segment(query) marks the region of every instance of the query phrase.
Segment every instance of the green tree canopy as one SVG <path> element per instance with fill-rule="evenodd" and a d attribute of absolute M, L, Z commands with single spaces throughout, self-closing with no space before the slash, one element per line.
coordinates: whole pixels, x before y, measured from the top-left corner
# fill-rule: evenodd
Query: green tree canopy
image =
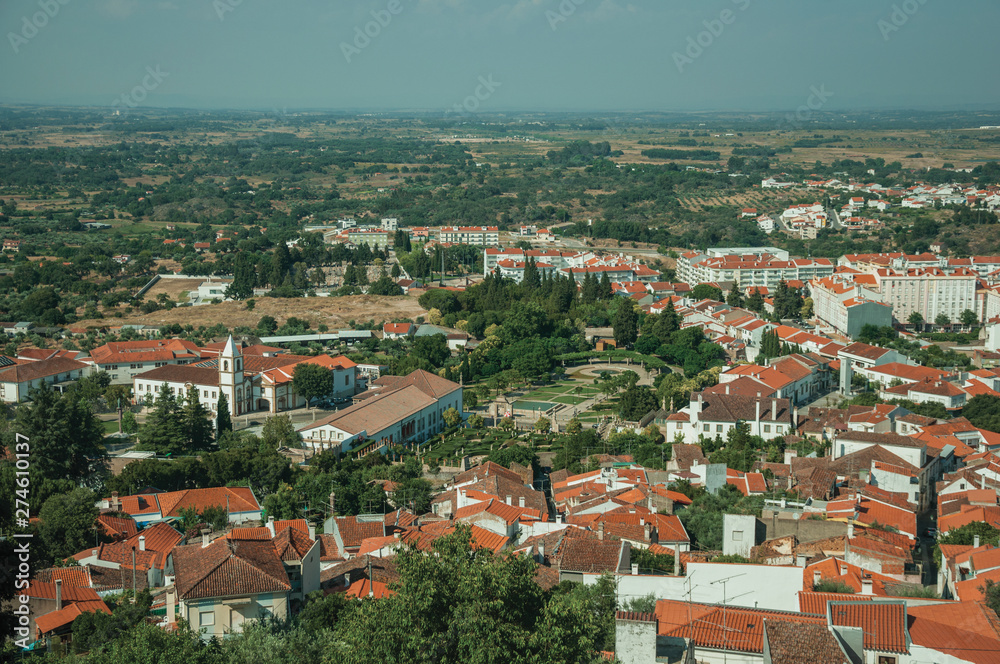
<path fill-rule="evenodd" d="M 315 398 L 323 398 L 333 393 L 333 373 L 327 368 L 318 364 L 304 363 L 296 365 L 293 375 L 293 389 L 296 394 L 306 399 L 307 404 Z"/>

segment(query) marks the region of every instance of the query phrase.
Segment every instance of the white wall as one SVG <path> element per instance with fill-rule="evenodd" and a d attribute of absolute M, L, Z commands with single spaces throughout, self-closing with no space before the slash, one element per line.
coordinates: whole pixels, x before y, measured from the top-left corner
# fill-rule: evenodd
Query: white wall
<path fill-rule="evenodd" d="M 798 612 L 798 593 L 803 589 L 803 567 L 739 564 L 705 563 L 688 563 L 687 568 L 688 577 L 642 575 L 638 576 L 624 575 L 616 577 L 619 603 L 635 598 L 648 596 L 651 592 L 659 599 L 687 600 L 690 579 L 691 601 L 695 603 L 714 604 L 725 601 L 727 605 Z M 601 576 L 597 574 L 583 574 L 584 583 L 590 585 L 596 583 Z M 726 583 L 712 583 L 722 579 L 729 579 Z"/>

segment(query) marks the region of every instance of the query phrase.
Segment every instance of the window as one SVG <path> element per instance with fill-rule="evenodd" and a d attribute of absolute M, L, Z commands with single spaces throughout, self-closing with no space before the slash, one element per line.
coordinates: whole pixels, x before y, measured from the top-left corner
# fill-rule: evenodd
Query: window
<path fill-rule="evenodd" d="M 878 656 L 878 664 L 897 664 L 897 658 L 893 656 Z"/>
<path fill-rule="evenodd" d="M 214 626 L 215 622 L 215 615 L 214 611 L 203 611 L 199 613 L 199 626 L 202 627 Z"/>
<path fill-rule="evenodd" d="M 704 424 L 703 427 L 703 431 L 706 432 L 710 432 L 710 425 L 708 424 Z"/>
<path fill-rule="evenodd" d="M 769 425 L 764 425 L 764 427 L 763 428 L 765 433 L 770 433 L 771 431 L 771 426 Z"/>
<path fill-rule="evenodd" d="M 743 541 L 743 530 L 734 530 L 732 533 L 731 541 Z"/>
<path fill-rule="evenodd" d="M 716 427 L 716 432 L 717 432 L 721 433 L 723 430 L 723 425 L 719 424 L 717 424 Z"/>
<path fill-rule="evenodd" d="M 344 382 L 345 386 L 349 384 L 349 376 L 345 376 L 345 378 Z"/>
<path fill-rule="evenodd" d="M 783 427 L 782 425 L 778 425 L 776 428 L 776 433 L 780 434 L 783 433 Z"/>

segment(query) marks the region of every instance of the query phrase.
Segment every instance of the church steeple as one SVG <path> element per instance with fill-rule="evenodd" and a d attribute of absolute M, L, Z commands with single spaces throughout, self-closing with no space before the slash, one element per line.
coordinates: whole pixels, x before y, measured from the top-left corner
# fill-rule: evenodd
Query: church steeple
<path fill-rule="evenodd" d="M 220 390 L 226 394 L 232 416 L 242 414 L 244 410 L 244 402 L 248 395 L 244 395 L 244 382 L 242 353 L 231 335 L 230 335 L 220 355 L 218 365 Z"/>

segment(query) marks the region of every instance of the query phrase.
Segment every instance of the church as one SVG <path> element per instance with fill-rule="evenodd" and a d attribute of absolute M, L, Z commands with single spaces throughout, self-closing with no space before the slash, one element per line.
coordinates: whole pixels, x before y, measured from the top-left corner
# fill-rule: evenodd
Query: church
<path fill-rule="evenodd" d="M 333 373 L 333 390 L 330 397 L 350 397 L 356 393 L 356 364 L 344 357 L 286 355 L 275 349 L 252 347 L 245 349 L 248 354 L 230 336 L 221 347 L 203 349 L 202 358 L 217 350 L 218 355 L 190 364 L 161 366 L 133 376 L 133 393 L 136 404 L 155 398 L 164 385 L 178 398 L 186 398 L 189 388 L 196 388 L 201 404 L 215 415 L 220 397 L 224 393 L 232 417 L 258 412 L 273 413 L 308 406 L 306 400 L 295 393 L 292 384 L 295 367 L 302 363 L 318 364 L 327 368 Z"/>

